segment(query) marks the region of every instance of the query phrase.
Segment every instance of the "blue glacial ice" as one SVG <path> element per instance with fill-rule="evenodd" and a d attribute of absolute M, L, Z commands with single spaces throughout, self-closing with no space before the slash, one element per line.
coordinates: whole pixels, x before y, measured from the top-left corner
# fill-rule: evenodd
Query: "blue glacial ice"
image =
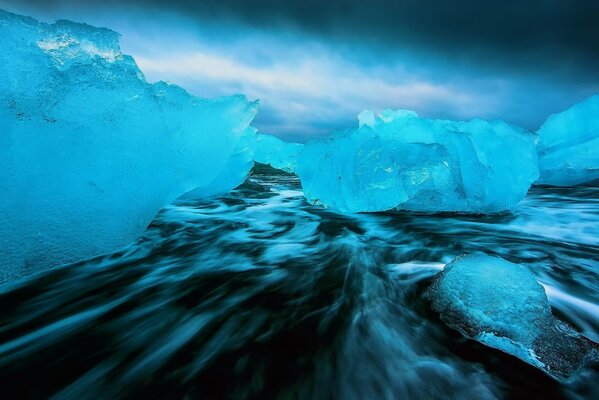
<path fill-rule="evenodd" d="M 547 119 L 538 131 L 539 137 L 538 150 L 540 177 L 537 183 L 559 186 L 571 186 L 599 179 L 599 95 L 596 95 L 560 113 L 552 115 Z"/>
<path fill-rule="evenodd" d="M 599 355 L 596 344 L 577 333 L 573 328 L 554 317 L 543 286 L 538 283 L 530 271 L 523 266 L 511 263 L 503 259 L 486 255 L 470 255 L 459 257 L 448 264 L 435 278 L 427 293 L 433 309 L 439 313 L 442 321 L 450 327 L 459 331 L 464 335 L 492 347 L 513 355 L 559 379 L 567 378 L 585 366 L 596 365 L 599 360 Z"/>
<path fill-rule="evenodd" d="M 302 144 L 285 142 L 273 136 L 257 132 L 256 128 L 249 126 L 240 138 L 226 164 L 219 174 L 208 184 L 197 188 L 183 195 L 184 198 L 192 198 L 212 196 L 227 192 L 243 183 L 249 174 L 255 162 L 266 164 L 289 173 L 295 172 L 298 155 L 302 148 Z"/>
<path fill-rule="evenodd" d="M 345 212 L 371 212 L 398 209 L 433 212 L 444 211 L 487 213 L 509 209 L 521 200 L 538 176 L 538 164 L 535 147 L 535 135 L 501 121 L 490 122 L 478 119 L 464 122 L 420 118 L 415 112 L 386 110 L 377 117 L 370 111 L 363 111 L 358 117 L 360 127 L 336 133 L 331 137 L 307 143 L 298 159 L 297 169 L 307 201 Z"/>
<path fill-rule="evenodd" d="M 215 178 L 208 184 L 198 187 L 180 197 L 187 198 L 198 198 L 218 195 L 228 192 L 232 189 L 242 184 L 246 179 L 254 165 L 254 148 L 256 141 L 257 130 L 253 127 L 249 126 L 240 137 L 226 163 Z"/>
<path fill-rule="evenodd" d="M 68 263 L 117 250 L 137 237 L 163 206 L 182 194 L 197 188 L 199 195 L 228 191 L 244 179 L 246 173 L 235 166 L 245 163 L 243 138 L 251 137 L 247 130 L 257 110 L 257 103 L 248 101 L 241 95 L 208 100 L 192 96 L 179 87 L 162 82 L 148 84 L 132 57 L 120 53 L 117 32 L 67 21 L 46 24 L 0 10 L 0 190 L 3 194 L 0 198 L 0 280 L 47 267 Z"/>
<path fill-rule="evenodd" d="M 274 168 L 282 170 L 289 173 L 295 173 L 297 166 L 297 159 L 304 146 L 299 143 L 286 142 L 274 136 L 261 133 L 257 133 L 255 141 L 253 145 L 254 149 L 254 160 L 260 163 L 269 165 Z"/>

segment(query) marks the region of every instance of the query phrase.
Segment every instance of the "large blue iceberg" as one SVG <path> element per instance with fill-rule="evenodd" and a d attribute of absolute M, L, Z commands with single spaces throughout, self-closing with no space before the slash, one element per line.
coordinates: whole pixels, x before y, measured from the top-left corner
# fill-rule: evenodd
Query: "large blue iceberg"
<path fill-rule="evenodd" d="M 0 10 L 0 179 L 0 249 L 0 281 L 32 271 L 79 260 L 116 250 L 135 239 L 164 205 L 184 193 L 196 189 L 198 194 L 213 194 L 231 189 L 243 180 L 248 171 L 241 171 L 236 167 L 246 162 L 243 139 L 255 134 L 247 129 L 257 110 L 257 103 L 249 102 L 241 95 L 210 100 L 194 97 L 179 87 L 162 82 L 149 84 L 131 57 L 120 53 L 117 32 L 63 20 L 50 25 Z"/>
<path fill-rule="evenodd" d="M 359 115 L 360 127 L 336 133 L 331 137 L 307 143 L 298 158 L 297 170 L 306 197 L 312 204 L 320 204 L 345 212 L 371 212 L 398 209 L 421 211 L 448 211 L 486 213 L 509 209 L 522 199 L 538 176 L 538 164 L 535 147 L 535 135 L 501 121 L 491 122 L 477 119 L 467 122 L 461 122 L 420 118 L 412 111 L 394 111 L 388 110 L 376 117 L 368 110 Z"/>
<path fill-rule="evenodd" d="M 435 278 L 427 294 L 431 300 L 432 308 L 439 313 L 443 322 L 465 335 L 491 347 L 499 349 L 513 355 L 559 379 L 567 378 L 583 367 L 597 364 L 599 357 L 596 344 L 576 332 L 573 328 L 553 317 L 544 289 L 526 268 L 499 258 L 485 255 L 471 255 L 459 257 L 447 265 Z"/>
<path fill-rule="evenodd" d="M 552 115 L 547 119 L 538 131 L 539 137 L 538 150 L 540 177 L 537 183 L 559 186 L 566 186 L 575 185 L 599 179 L 599 95 L 596 95 L 560 113 Z"/>

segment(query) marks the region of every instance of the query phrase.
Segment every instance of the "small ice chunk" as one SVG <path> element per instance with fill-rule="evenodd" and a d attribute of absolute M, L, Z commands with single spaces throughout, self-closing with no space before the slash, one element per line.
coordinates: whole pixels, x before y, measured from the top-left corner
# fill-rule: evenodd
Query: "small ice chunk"
<path fill-rule="evenodd" d="M 599 358 L 596 344 L 578 333 L 572 328 L 552 315 L 551 308 L 543 288 L 526 268 L 499 258 L 485 255 L 471 255 L 459 257 L 447 265 L 435 278 L 427 293 L 433 309 L 439 313 L 442 321 L 450 327 L 459 331 L 466 336 L 489 346 L 513 355 L 559 379 L 568 377 L 585 365 L 598 362 Z"/>
<path fill-rule="evenodd" d="M 538 151 L 540 175 L 537 183 L 558 186 L 570 186 L 588 182 L 599 179 L 599 94 L 585 100 L 560 113 L 552 115 L 547 119 L 538 131 L 539 136 Z"/>

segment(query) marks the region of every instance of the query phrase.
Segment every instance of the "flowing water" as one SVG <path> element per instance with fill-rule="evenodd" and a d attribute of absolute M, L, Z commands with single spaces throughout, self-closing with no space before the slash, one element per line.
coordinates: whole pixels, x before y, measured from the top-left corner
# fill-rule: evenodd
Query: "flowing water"
<path fill-rule="evenodd" d="M 258 167 L 246 183 L 226 196 L 202 201 L 182 200 L 162 210 L 140 240 L 119 253 L 52 270 L 0 286 L 0 398 L 203 398 L 397 399 L 462 398 L 598 398 L 597 371 L 587 371 L 566 382 L 558 382 L 516 358 L 467 339 L 446 327 L 431 309 L 424 293 L 435 273 L 459 254 L 482 252 L 528 266 L 545 288 L 555 314 L 591 339 L 599 342 L 599 187 L 555 189 L 536 186 L 514 211 L 492 216 L 398 213 L 342 215 L 305 203 L 297 177 Z"/>

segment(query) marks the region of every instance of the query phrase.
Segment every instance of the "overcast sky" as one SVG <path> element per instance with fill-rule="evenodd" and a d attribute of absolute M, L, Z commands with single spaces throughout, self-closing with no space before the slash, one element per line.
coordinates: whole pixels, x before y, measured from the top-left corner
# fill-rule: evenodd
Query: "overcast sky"
<path fill-rule="evenodd" d="M 355 124 L 357 114 L 364 109 L 406 108 L 428 117 L 467 119 L 477 117 L 505 120 L 534 130 L 550 114 L 559 111 L 599 91 L 599 1 L 574 0 L 500 1 L 469 0 L 465 1 L 333 0 L 311 1 L 235 0 L 182 1 L 174 0 L 20 1 L 0 0 L 1 9 L 33 16 L 47 22 L 64 18 L 110 28 L 121 33 L 122 52 L 133 55 L 149 81 L 165 80 L 179 85 L 198 96 L 213 97 L 239 92 L 261 100 L 261 110 L 254 124 L 261 130 L 291 140 L 303 141 Z"/>

